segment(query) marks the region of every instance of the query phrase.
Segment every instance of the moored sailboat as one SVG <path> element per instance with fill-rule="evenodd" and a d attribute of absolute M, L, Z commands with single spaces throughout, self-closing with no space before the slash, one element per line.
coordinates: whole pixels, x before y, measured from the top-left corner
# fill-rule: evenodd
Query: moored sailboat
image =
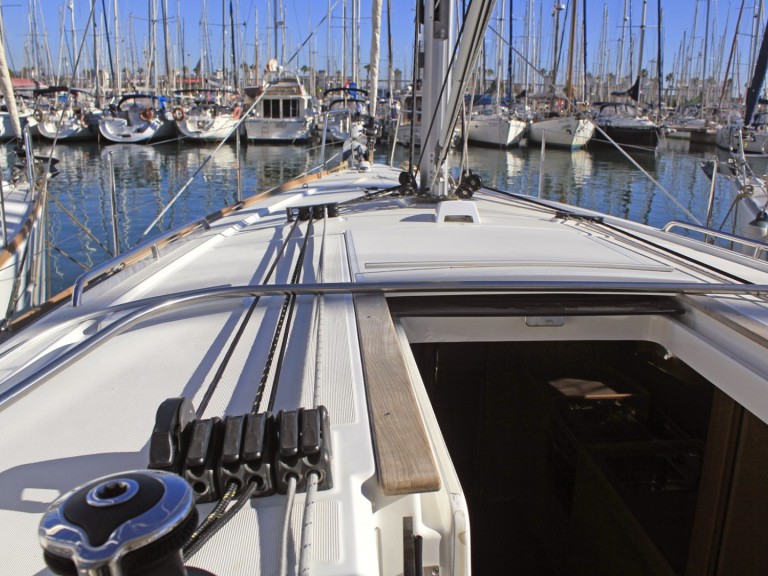
<path fill-rule="evenodd" d="M 167 98 L 149 94 L 128 94 L 120 97 L 114 105 L 108 108 L 107 112 L 99 120 L 99 129 L 101 136 L 110 142 L 121 143 L 147 143 L 169 138 L 175 136 L 175 126 L 170 112 L 166 106 Z"/>
<path fill-rule="evenodd" d="M 175 123 L 181 136 L 192 141 L 219 142 L 234 135 L 234 128 L 239 125 L 243 110 L 238 94 L 221 90 L 217 91 L 200 91 L 190 107 L 178 106 L 172 112 Z"/>
<path fill-rule="evenodd" d="M 54 86 L 46 88 L 35 89 L 36 104 L 34 113 L 35 125 L 39 135 L 46 139 L 51 140 L 69 141 L 94 139 L 98 133 L 98 127 L 101 110 L 95 107 L 92 95 L 84 91 L 70 88 L 66 86 Z"/>

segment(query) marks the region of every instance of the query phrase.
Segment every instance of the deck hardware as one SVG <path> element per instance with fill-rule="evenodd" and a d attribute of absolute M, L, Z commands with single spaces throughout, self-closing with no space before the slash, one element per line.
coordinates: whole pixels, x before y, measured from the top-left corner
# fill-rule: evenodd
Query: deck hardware
<path fill-rule="evenodd" d="M 191 401 L 183 397 L 166 399 L 160 406 L 156 413 L 156 419 L 150 442 L 149 459 L 149 468 L 179 473 L 182 467 L 185 450 L 191 430 L 190 425 L 196 420 L 195 412 Z"/>
<path fill-rule="evenodd" d="M 482 180 L 479 175 L 473 174 L 471 170 L 462 175 L 461 182 L 457 187 L 455 191 L 456 196 L 462 199 L 468 199 L 472 198 L 473 194 L 482 187 Z"/>
<path fill-rule="evenodd" d="M 268 496 L 278 491 L 284 494 L 287 487 L 288 477 L 293 476 L 297 479 L 297 489 L 305 492 L 309 473 L 317 474 L 319 490 L 332 488 L 330 421 L 325 407 L 280 412 L 276 417 L 269 412 L 202 419 L 197 419 L 191 401 L 185 398 L 172 398 L 163 402 L 158 409 L 151 439 L 149 468 L 178 473 L 191 485 L 196 502 L 203 503 L 220 499 L 230 484 L 235 481 L 239 489 L 249 486 L 251 497 Z"/>
<path fill-rule="evenodd" d="M 220 462 L 217 468 L 219 486 L 224 487 L 230 482 L 235 481 L 241 487 L 254 483 L 256 485 L 252 497 L 266 496 L 274 493 L 273 468 L 273 419 L 270 412 L 264 413 L 225 417 L 223 445 Z"/>
<path fill-rule="evenodd" d="M 300 409 L 296 411 L 281 411 L 276 418 L 276 428 L 278 436 L 278 446 L 275 463 L 275 471 L 277 491 L 284 494 L 287 490 L 289 476 L 297 477 L 297 491 L 306 491 L 307 477 L 310 473 L 318 474 L 318 489 L 323 490 L 332 488 L 330 426 L 327 410 L 323 405 L 313 409 Z"/>
<path fill-rule="evenodd" d="M 164 574 L 179 576 L 187 575 L 182 558 L 182 548 L 197 524 L 198 515 L 190 486 L 175 474 L 162 471 L 137 470 L 116 474 L 91 481 L 72 490 L 55 501 L 42 518 L 38 531 L 46 565 L 57 574 L 102 574 L 106 576 L 137 576 L 141 574 Z"/>
<path fill-rule="evenodd" d="M 467 200 L 445 200 L 437 204 L 435 219 L 438 224 L 443 223 L 480 223 L 480 217 L 475 203 Z"/>
<path fill-rule="evenodd" d="M 604 217 L 587 214 L 580 214 L 569 211 L 555 210 L 555 219 L 571 220 L 580 221 L 590 222 L 598 224 L 604 224 Z"/>
<path fill-rule="evenodd" d="M 222 447 L 223 426 L 220 418 L 215 417 L 210 419 L 198 420 L 193 423 L 185 458 L 185 466 L 183 470 L 183 476 L 192 487 L 197 503 L 211 502 L 220 498 L 221 489 L 217 481 L 217 468 Z"/>
<path fill-rule="evenodd" d="M 305 221 L 312 217 L 316 219 L 319 219 L 323 217 L 323 210 L 326 210 L 328 217 L 337 217 L 339 214 L 339 210 L 338 203 L 334 202 L 335 203 L 316 204 L 307 206 L 291 207 L 286 208 L 286 214 L 288 222 L 292 222 L 297 218 L 301 221 Z"/>

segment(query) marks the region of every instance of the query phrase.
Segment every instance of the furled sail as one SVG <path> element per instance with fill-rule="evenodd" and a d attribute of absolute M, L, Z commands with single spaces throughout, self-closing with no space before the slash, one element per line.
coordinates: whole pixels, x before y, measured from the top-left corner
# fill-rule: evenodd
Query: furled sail
<path fill-rule="evenodd" d="M 755 68 L 751 83 L 747 91 L 744 121 L 747 126 L 751 124 L 754 118 L 754 114 L 758 101 L 759 95 L 762 89 L 768 64 L 768 26 L 766 26 Z"/>

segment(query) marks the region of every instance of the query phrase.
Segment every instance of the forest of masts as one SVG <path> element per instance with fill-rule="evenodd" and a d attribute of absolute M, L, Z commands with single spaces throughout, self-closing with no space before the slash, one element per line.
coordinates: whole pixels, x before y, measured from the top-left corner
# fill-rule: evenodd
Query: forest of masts
<path fill-rule="evenodd" d="M 50 12 L 52 1 L 27 0 L 28 27 L 20 63 L 13 47 L 8 50 L 15 75 L 33 80 L 41 85 L 65 85 L 92 89 L 98 94 L 144 91 L 166 93 L 177 89 L 216 86 L 236 89 L 259 84 L 266 61 L 273 58 L 299 72 L 312 94 L 319 94 L 326 88 L 353 82 L 367 87 L 369 66 L 365 63 L 370 35 L 364 28 L 372 0 L 327 0 L 327 13 L 318 14 L 320 2 L 312 2 L 315 21 L 306 23 L 312 33 L 298 39 L 288 26 L 283 0 L 267 0 L 265 14 L 253 9 L 246 20 L 241 14 L 239 0 L 221 0 L 221 11 L 211 23 L 207 3 L 218 10 L 219 0 L 202 0 L 200 13 L 185 12 L 182 0 L 148 0 L 144 14 L 130 13 L 124 22 L 118 4 L 126 0 L 60 0 L 57 35 L 47 29 L 44 9 Z M 591 103 L 617 97 L 611 93 L 627 91 L 640 75 L 640 102 L 648 108 L 667 109 L 699 103 L 708 108 L 730 107 L 741 102 L 751 76 L 763 32 L 766 11 L 761 0 L 747 7 L 742 0 L 736 23 L 720 23 L 710 13 L 711 0 L 699 0 L 670 63 L 665 60 L 663 0 L 649 8 L 647 0 L 623 0 L 624 15 L 610 14 L 607 5 L 588 7 L 603 12 L 598 41 L 593 30 L 587 30 L 586 1 L 499 0 L 473 87 L 475 93 L 490 92 L 497 86 L 501 95 L 550 96 L 554 84 L 577 101 Z M 391 0 L 384 0 L 379 90 L 404 90 L 412 78 L 413 50 L 399 42 L 393 51 L 392 29 L 413 28 L 415 7 L 406 15 L 392 13 Z M 327 47 L 324 62 L 318 53 L 318 43 Z M 194 54 L 185 38 L 196 35 Z M 632 3 L 641 4 L 642 16 L 639 20 Z M 650 9 L 653 24 L 645 23 Z"/>

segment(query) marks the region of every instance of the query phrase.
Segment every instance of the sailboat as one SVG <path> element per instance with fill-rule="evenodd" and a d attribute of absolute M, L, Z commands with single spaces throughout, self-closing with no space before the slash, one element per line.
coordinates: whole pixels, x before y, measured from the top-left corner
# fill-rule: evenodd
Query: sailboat
<path fill-rule="evenodd" d="M 592 141 L 597 144 L 612 145 L 618 144 L 638 150 L 655 150 L 662 137 L 661 129 L 647 114 L 643 113 L 640 107 L 641 84 L 643 76 L 643 47 L 644 43 L 647 0 L 643 0 L 643 13 L 640 35 L 637 78 L 635 82 L 628 90 L 613 92 L 612 95 L 627 97 L 622 101 L 595 102 L 593 121 L 599 129 L 600 134 L 593 136 Z"/>
<path fill-rule="evenodd" d="M 70 88 L 66 86 L 53 86 L 45 88 L 38 88 L 34 90 L 36 102 L 34 113 L 35 125 L 39 135 L 48 140 L 70 141 L 95 139 L 98 133 L 98 126 L 101 110 L 95 107 L 92 95 L 85 91 Z"/>
<path fill-rule="evenodd" d="M 757 107 L 760 102 L 760 96 L 768 67 L 768 32 L 764 31 L 763 37 L 750 84 L 747 91 L 744 114 L 743 118 L 736 113 L 728 114 L 723 125 L 718 127 L 715 134 L 715 142 L 718 148 L 739 153 L 742 151 L 746 154 L 759 154 L 763 155 L 767 153 L 766 146 L 768 142 L 768 113 L 764 111 L 758 113 Z"/>
<path fill-rule="evenodd" d="M 137 144 L 154 142 L 173 137 L 176 132 L 175 123 L 166 105 L 167 101 L 165 97 L 142 93 L 123 94 L 107 108 L 107 112 L 100 117 L 98 125 L 101 136 L 109 142 L 118 143 L 132 143 Z"/>
<path fill-rule="evenodd" d="M 768 567 L 765 467 L 760 466 L 768 443 L 767 264 L 762 260 L 667 231 L 535 197 L 486 187 L 478 174 L 450 172 L 445 157 L 493 2 L 474 0 L 467 6 L 460 38 L 454 38 L 453 3 L 424 2 L 425 69 L 443 82 L 424 82 L 422 156 L 418 174 L 355 156 L 337 168 L 317 170 L 152 239 L 80 278 L 73 287 L 11 325 L 0 347 L 0 483 L 0 557 L 7 573 L 201 574 L 478 574 L 515 569 L 531 574 L 645 574 L 764 573 Z"/>
<path fill-rule="evenodd" d="M 225 138 L 231 138 L 240 127 L 243 110 L 239 94 L 230 90 L 220 89 L 216 90 L 196 90 L 191 106 L 178 106 L 174 108 L 172 114 L 179 132 L 182 137 L 193 141 L 218 142 Z"/>
<path fill-rule="evenodd" d="M 568 100 L 568 109 L 564 115 L 550 108 L 549 117 L 537 120 L 531 123 L 529 127 L 529 140 L 534 143 L 543 143 L 547 146 L 565 148 L 573 150 L 581 148 L 587 144 L 593 135 L 595 127 L 591 120 L 583 114 L 579 117 L 572 107 L 574 93 L 572 79 L 573 67 L 574 44 L 577 14 L 577 2 L 572 2 L 572 12 L 568 70 L 566 86 L 566 96 Z M 554 12 L 555 19 L 554 62 L 551 84 L 551 90 L 556 89 L 557 64 L 559 56 L 557 45 L 559 14 L 559 6 L 556 5 Z"/>

